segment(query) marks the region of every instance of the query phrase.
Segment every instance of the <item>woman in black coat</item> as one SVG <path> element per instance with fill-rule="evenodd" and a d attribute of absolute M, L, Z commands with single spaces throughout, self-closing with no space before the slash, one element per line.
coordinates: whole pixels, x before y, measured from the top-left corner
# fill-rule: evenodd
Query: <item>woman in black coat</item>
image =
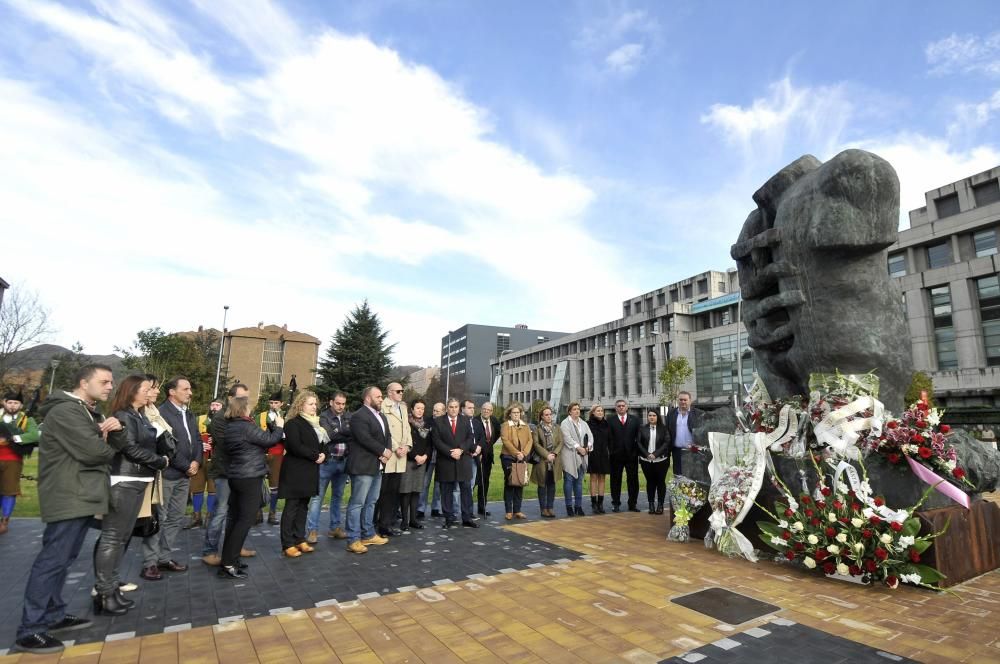
<path fill-rule="evenodd" d="M 315 549 L 305 541 L 305 527 L 310 499 L 318 494 L 319 467 L 325 460 L 329 435 L 321 425 L 318 413 L 318 396 L 311 391 L 303 390 L 297 395 L 288 412 L 285 427 L 285 454 L 279 477 L 278 497 L 285 499 L 280 525 L 281 545 L 285 556 L 294 558 Z"/>
<path fill-rule="evenodd" d="M 226 473 L 230 490 L 227 525 L 218 575 L 225 578 L 243 579 L 248 576 L 239 560 L 239 555 L 262 504 L 262 482 L 268 470 L 265 458 L 267 449 L 280 442 L 283 436 L 284 419 L 280 415 L 273 421 L 274 427 L 269 431 L 262 430 L 250 417 L 251 407 L 248 397 L 235 397 L 230 399 L 225 415 L 226 423 L 224 443 L 226 451 Z"/>
<path fill-rule="evenodd" d="M 604 500 L 605 484 L 607 476 L 611 472 L 610 461 L 610 442 L 611 432 L 610 423 L 606 420 L 603 407 L 595 403 L 590 410 L 588 422 L 593 438 L 593 449 L 588 455 L 588 471 L 590 475 L 590 493 L 593 514 L 604 514 Z"/>

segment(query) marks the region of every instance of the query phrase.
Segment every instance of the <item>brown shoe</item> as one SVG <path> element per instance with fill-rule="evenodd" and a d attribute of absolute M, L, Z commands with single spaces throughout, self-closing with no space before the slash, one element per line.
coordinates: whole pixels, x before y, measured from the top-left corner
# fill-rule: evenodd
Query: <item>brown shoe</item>
<path fill-rule="evenodd" d="M 303 543 L 298 544 L 297 548 L 303 553 L 307 553 L 315 551 L 315 548 L 310 545 L 310 544 L 306 542 L 301 542 Z"/>
<path fill-rule="evenodd" d="M 270 525 L 278 525 L 279 523 L 277 513 L 272 511 L 268 511 L 267 523 Z"/>
<path fill-rule="evenodd" d="M 526 515 L 522 512 L 516 512 L 513 516 L 517 519 L 527 519 Z"/>
<path fill-rule="evenodd" d="M 4 534 L 8 532 L 9 528 L 8 523 L 9 525 L 9 518 L 0 518 L 0 534 Z"/>
<path fill-rule="evenodd" d="M 182 529 L 191 529 L 199 527 L 203 525 L 201 514 L 199 511 L 199 513 L 195 513 L 189 523 L 183 526 Z"/>
<path fill-rule="evenodd" d="M 211 566 L 216 566 L 216 567 L 221 565 L 221 557 L 217 554 L 207 554 L 201 559 L 204 564 Z"/>
<path fill-rule="evenodd" d="M 509 521 L 513 519 L 513 513 L 505 513 L 505 519 Z"/>
<path fill-rule="evenodd" d="M 160 570 L 174 572 L 183 572 L 187 571 L 188 567 L 187 565 L 179 563 L 171 559 L 167 561 L 157 563 L 157 566 Z"/>
<path fill-rule="evenodd" d="M 161 580 L 163 577 L 156 565 L 151 565 L 144 568 L 143 569 L 140 575 L 143 579 L 154 581 Z"/>
<path fill-rule="evenodd" d="M 327 535 L 328 537 L 336 539 L 346 539 L 348 534 L 341 528 L 339 527 L 335 529 L 328 532 Z"/>
<path fill-rule="evenodd" d="M 306 541 L 310 544 L 316 544 L 318 541 L 318 532 L 315 530 L 310 530 L 307 535 Z"/>
<path fill-rule="evenodd" d="M 293 546 L 288 548 L 284 549 L 283 554 L 284 556 L 292 558 L 301 557 L 299 556 L 303 555 L 299 548 Z"/>
<path fill-rule="evenodd" d="M 361 540 L 361 544 L 366 546 L 377 545 L 383 545 L 389 542 L 389 539 L 376 534 L 370 538 L 363 540 Z"/>
<path fill-rule="evenodd" d="M 246 549 L 241 547 L 240 557 L 245 558 L 255 557 L 258 553 L 254 550 Z"/>
<path fill-rule="evenodd" d="M 355 541 L 347 545 L 347 551 L 352 553 L 359 554 L 363 554 L 368 551 L 367 547 L 359 541 Z"/>

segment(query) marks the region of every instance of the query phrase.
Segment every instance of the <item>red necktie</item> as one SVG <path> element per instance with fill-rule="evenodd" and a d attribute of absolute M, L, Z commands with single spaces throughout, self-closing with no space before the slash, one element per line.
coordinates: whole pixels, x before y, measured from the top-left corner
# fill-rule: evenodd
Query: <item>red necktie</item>
<path fill-rule="evenodd" d="M 621 422 L 624 426 L 626 419 L 626 418 L 624 415 L 620 417 Z"/>
<path fill-rule="evenodd" d="M 456 433 L 456 420 L 452 419 L 451 422 L 451 429 L 454 436 Z"/>
<path fill-rule="evenodd" d="M 491 436 L 491 430 L 489 421 L 488 420 L 485 422 L 486 436 L 487 442 L 490 438 Z"/>

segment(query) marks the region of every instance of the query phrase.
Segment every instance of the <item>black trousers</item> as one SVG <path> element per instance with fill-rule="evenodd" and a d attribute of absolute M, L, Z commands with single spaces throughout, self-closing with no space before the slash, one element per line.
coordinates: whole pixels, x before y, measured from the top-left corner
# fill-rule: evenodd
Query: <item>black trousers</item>
<path fill-rule="evenodd" d="M 480 470 L 477 481 L 478 491 L 478 498 L 477 505 L 479 513 L 484 513 L 486 509 L 487 500 L 489 492 L 490 478 L 493 462 L 493 458 L 483 458 Z"/>
<path fill-rule="evenodd" d="M 664 505 L 666 490 L 665 483 L 670 461 L 667 460 L 656 463 L 652 463 L 640 461 L 643 473 L 646 479 L 646 490 L 649 507 L 660 506 Z"/>
<path fill-rule="evenodd" d="M 282 549 L 288 549 L 306 541 L 305 536 L 305 528 L 310 498 L 286 498 L 280 521 L 280 533 Z"/>
<path fill-rule="evenodd" d="M 626 474 L 628 501 L 628 508 L 636 507 L 639 493 L 638 460 L 636 456 L 625 457 L 612 455 L 610 459 L 611 474 L 611 498 L 613 506 L 621 506 L 622 470 Z"/>
<path fill-rule="evenodd" d="M 442 508 L 445 514 L 446 522 L 451 523 L 456 523 L 460 514 L 462 522 L 467 522 L 471 521 L 473 517 L 472 510 L 472 497 L 471 482 L 467 480 L 456 482 L 441 482 L 442 492 Z M 454 493 L 456 486 L 459 488 L 461 506 L 454 505 Z"/>
<path fill-rule="evenodd" d="M 115 484 L 110 489 L 109 511 L 101 519 L 101 534 L 95 546 L 94 561 L 96 587 L 99 594 L 106 595 L 111 593 L 118 588 L 120 562 L 124 552 L 125 544 L 130 540 L 135 523 L 141 507 L 147 483 L 139 481 L 128 481 Z"/>
<path fill-rule="evenodd" d="M 389 531 L 393 526 L 399 502 L 399 490 L 402 473 L 383 473 L 379 498 L 376 507 L 378 514 L 376 526 L 378 531 Z"/>
<path fill-rule="evenodd" d="M 521 512 L 523 499 L 523 486 L 510 486 L 510 477 L 512 470 L 513 458 L 509 457 L 501 457 L 501 462 L 504 475 L 504 495 L 505 513 L 512 513 Z"/>
<path fill-rule="evenodd" d="M 262 483 L 262 477 L 255 478 L 228 478 L 230 493 L 228 504 L 227 526 L 221 556 L 221 564 L 225 566 L 235 566 L 238 561 L 240 552 L 244 545 L 247 536 L 256 519 L 257 512 L 261 509 Z"/>
<path fill-rule="evenodd" d="M 419 492 L 411 492 L 400 494 L 400 499 L 402 522 L 401 526 L 404 530 L 413 525 L 418 523 L 417 516 L 417 510 L 420 494 Z"/>

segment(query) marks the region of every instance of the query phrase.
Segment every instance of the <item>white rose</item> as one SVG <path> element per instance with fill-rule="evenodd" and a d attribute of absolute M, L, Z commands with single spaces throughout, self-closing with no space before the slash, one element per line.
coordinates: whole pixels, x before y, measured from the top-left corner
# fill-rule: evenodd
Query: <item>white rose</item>
<path fill-rule="evenodd" d="M 800 532 L 804 530 L 804 525 L 799 520 L 791 525 L 791 529 L 795 531 L 799 531 Z"/>
<path fill-rule="evenodd" d="M 787 529 L 789 525 L 787 521 L 785 520 L 779 520 L 778 524 L 780 528 Z"/>
<path fill-rule="evenodd" d="M 810 569 L 814 569 L 816 566 L 816 562 L 810 557 L 806 557 L 803 562 L 806 567 Z"/>
<path fill-rule="evenodd" d="M 891 534 L 886 533 L 882 535 L 881 535 L 880 539 L 882 543 L 886 544 L 890 544 L 893 539 Z"/>
<path fill-rule="evenodd" d="M 836 536 L 836 540 L 841 543 L 846 543 L 848 538 L 846 533 L 841 533 Z"/>
<path fill-rule="evenodd" d="M 842 481 L 837 481 L 837 492 L 841 494 L 847 494 L 849 490 L 848 485 Z"/>
<path fill-rule="evenodd" d="M 927 423 L 933 426 L 937 426 L 940 422 L 940 415 L 938 409 L 933 409 L 927 414 L 926 419 Z"/>
<path fill-rule="evenodd" d="M 827 551 L 832 554 L 835 555 L 839 555 L 840 553 L 840 548 L 838 545 L 832 544 L 826 547 Z"/>
<path fill-rule="evenodd" d="M 860 552 L 864 550 L 865 546 L 863 543 L 859 542 L 854 545 L 855 550 Z"/>
<path fill-rule="evenodd" d="M 843 576 L 846 576 L 850 574 L 849 566 L 844 563 L 837 564 L 837 573 Z"/>
<path fill-rule="evenodd" d="M 817 536 L 813 534 L 810 534 L 807 538 L 808 543 L 812 545 L 816 545 L 819 541 Z"/>
<path fill-rule="evenodd" d="M 864 525 L 864 521 L 861 518 L 855 517 L 850 520 L 852 521 L 851 522 L 852 526 L 856 528 L 860 528 Z"/>
<path fill-rule="evenodd" d="M 832 523 L 837 521 L 837 517 L 835 513 L 833 512 L 829 512 L 828 515 L 828 521 Z"/>
<path fill-rule="evenodd" d="M 915 542 L 915 536 L 901 536 L 898 543 L 900 547 L 907 548 L 913 546 Z"/>
<path fill-rule="evenodd" d="M 910 574 L 904 574 L 899 577 L 901 581 L 905 583 L 915 584 L 920 584 L 922 581 L 922 577 L 916 573 Z"/>

